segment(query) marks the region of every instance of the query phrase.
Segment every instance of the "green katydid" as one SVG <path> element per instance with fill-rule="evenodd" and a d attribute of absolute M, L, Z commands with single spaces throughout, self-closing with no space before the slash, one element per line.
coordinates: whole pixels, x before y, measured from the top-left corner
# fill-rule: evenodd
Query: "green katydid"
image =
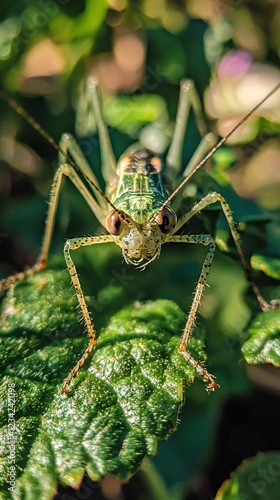
<path fill-rule="evenodd" d="M 252 278 L 249 266 L 245 258 L 229 205 L 219 193 L 211 192 L 193 206 L 191 210 L 178 219 L 171 203 L 189 180 L 206 162 L 249 117 L 258 107 L 280 88 L 280 83 L 223 138 L 214 146 L 215 139 L 213 134 L 206 134 L 183 173 L 183 178 L 171 194 L 168 194 L 162 175 L 164 164 L 158 154 L 137 144 L 129 148 L 116 163 L 103 115 L 99 85 L 95 78 L 89 78 L 87 86 L 96 120 L 100 141 L 103 177 L 108 187 L 104 193 L 74 138 L 68 134 L 64 134 L 59 145 L 12 99 L 2 94 L 3 98 L 59 151 L 59 167 L 55 174 L 52 186 L 41 252 L 34 266 L 1 281 L 1 292 L 5 291 L 10 285 L 45 268 L 47 261 L 54 225 L 57 205 L 63 176 L 68 176 L 81 194 L 97 219 L 107 230 L 107 234 L 79 237 L 67 240 L 64 247 L 64 254 L 67 266 L 88 333 L 88 344 L 82 356 L 64 380 L 62 392 L 67 394 L 71 383 L 97 344 L 95 327 L 89 312 L 72 256 L 73 251 L 85 246 L 114 243 L 121 247 L 123 256 L 127 264 L 143 268 L 160 256 L 161 246 L 166 243 L 189 243 L 205 245 L 208 249 L 195 290 L 193 299 L 179 346 L 179 351 L 188 363 L 193 366 L 206 383 L 206 390 L 214 390 L 217 386 L 215 378 L 188 353 L 188 341 L 193 330 L 198 309 L 215 252 L 215 243 L 211 234 L 175 234 L 196 214 L 213 203 L 219 202 L 226 218 L 246 276 L 254 292 L 262 310 L 266 311 L 276 306 L 266 302 Z M 174 185 L 181 169 L 182 149 L 190 106 L 193 107 L 199 131 L 204 135 L 205 125 L 199 100 L 192 81 L 187 80 L 182 82 L 174 132 L 166 161 L 166 174 Z"/>

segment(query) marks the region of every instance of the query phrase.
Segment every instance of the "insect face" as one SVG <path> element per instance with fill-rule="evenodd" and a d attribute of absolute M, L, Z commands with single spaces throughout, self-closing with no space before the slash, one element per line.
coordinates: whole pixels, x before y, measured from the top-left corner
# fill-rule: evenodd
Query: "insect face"
<path fill-rule="evenodd" d="M 163 237 L 159 228 L 159 226 L 154 224 L 153 226 L 145 225 L 140 228 L 131 225 L 125 235 L 119 238 L 118 244 L 121 246 L 124 259 L 129 264 L 136 266 L 142 262 L 147 261 L 144 265 L 148 264 L 155 259 L 159 257 L 161 249 L 162 241 Z"/>

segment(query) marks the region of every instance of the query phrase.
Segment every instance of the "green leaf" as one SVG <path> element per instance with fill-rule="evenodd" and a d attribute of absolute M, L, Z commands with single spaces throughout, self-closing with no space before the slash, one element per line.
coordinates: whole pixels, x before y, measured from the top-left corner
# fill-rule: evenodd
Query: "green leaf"
<path fill-rule="evenodd" d="M 182 42 L 171 33 L 165 29 L 151 29 L 146 31 L 147 45 L 154 48 L 152 51 L 148 52 L 147 57 L 147 69 L 155 68 L 160 77 L 160 82 L 165 80 L 174 84 L 178 84 L 182 78 L 184 78 L 187 73 L 187 61 Z"/>
<path fill-rule="evenodd" d="M 85 4 L 85 9 L 79 17 L 75 19 L 72 37 L 85 37 L 90 36 L 94 37 L 95 33 L 97 32 L 101 25 L 104 21 L 106 14 L 108 6 L 106 0 L 100 0 L 97 2 L 92 2 L 89 0 L 87 0 Z"/>
<path fill-rule="evenodd" d="M 209 174 L 219 185 L 224 186 L 228 186 L 230 182 L 228 173 L 227 171 L 231 165 L 235 163 L 237 160 L 236 154 L 233 149 L 227 148 L 224 147 L 218 150 L 216 154 L 214 155 L 211 170 Z"/>
<path fill-rule="evenodd" d="M 280 280 L 280 259 L 274 258 L 271 257 L 258 254 L 256 254 L 252 256 L 251 261 L 251 265 L 253 269 L 262 271 L 268 276 L 272 278 Z"/>
<path fill-rule="evenodd" d="M 86 39 L 87 37 L 91 37 L 91 46 L 94 42 L 96 33 L 104 21 L 107 10 L 107 2 L 104 0 L 100 0 L 97 2 L 92 2 L 88 0 L 85 3 L 85 9 L 78 15 L 72 16 L 68 15 L 60 9 L 57 13 L 51 20 L 50 24 L 51 30 L 58 40 L 66 42 L 77 41 L 77 39 Z M 72 44 L 71 49 L 73 50 L 74 46 Z"/>
<path fill-rule="evenodd" d="M 260 453 L 253 457 L 243 461 L 241 465 L 231 475 L 230 479 L 224 482 L 220 489 L 219 489 L 215 498 L 216 500 L 259 499 L 274 499 L 279 498 L 279 474 L 280 454 L 277 450 L 264 453 Z"/>
<path fill-rule="evenodd" d="M 136 95 L 129 97 L 113 97 L 105 101 L 104 106 L 104 114 L 106 123 L 107 123 L 121 131 L 128 133 L 132 133 L 145 124 L 156 121 L 167 112 L 166 104 L 163 98 L 155 94 L 148 94 L 146 93 L 141 95 Z"/>
<path fill-rule="evenodd" d="M 143 304 L 137 303 L 118 312 L 98 335 L 98 344 L 90 361 L 80 370 L 70 396 L 61 395 L 63 379 L 74 365 L 86 346 L 87 340 L 78 316 L 76 298 L 69 286 L 69 277 L 65 271 L 45 271 L 16 285 L 9 290 L 2 304 L 2 319 L 0 353 L 2 364 L 1 397 L 4 410 L 1 414 L 2 442 L 7 434 L 7 406 L 9 386 L 14 388 L 16 429 L 17 471 L 16 494 L 8 493 L 9 465 L 9 445 L 5 442 L 4 470 L 0 480 L 4 498 L 52 498 L 58 482 L 76 487 L 80 484 L 85 470 L 92 480 L 97 480 L 102 476 L 110 474 L 122 479 L 127 479 L 135 473 L 145 455 L 155 455 L 158 439 L 167 439 L 177 426 L 179 409 L 183 401 L 184 385 L 193 383 L 194 369 L 187 364 L 178 352 L 179 338 L 186 316 L 177 305 L 167 299 Z M 205 359 L 198 331 L 190 343 L 190 352 L 198 359 Z"/>
<path fill-rule="evenodd" d="M 247 332 L 249 338 L 244 343 L 242 347 L 242 353 L 248 364 L 263 364 L 270 363 L 276 366 L 280 366 L 280 309 L 276 309 L 268 312 L 258 314 L 252 322 Z"/>

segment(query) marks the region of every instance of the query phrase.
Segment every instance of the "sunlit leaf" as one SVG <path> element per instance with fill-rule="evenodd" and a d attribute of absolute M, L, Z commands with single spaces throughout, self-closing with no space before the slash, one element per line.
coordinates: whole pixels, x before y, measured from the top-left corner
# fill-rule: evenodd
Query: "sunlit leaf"
<path fill-rule="evenodd" d="M 249 337 L 243 345 L 242 348 L 242 353 L 248 364 L 261 364 L 270 363 L 276 366 L 280 366 L 280 310 L 276 309 L 268 312 L 258 314 L 254 319 L 247 332 Z"/>
<path fill-rule="evenodd" d="M 164 101 L 160 96 L 151 94 L 152 95 L 145 94 L 143 95 L 136 95 L 132 97 L 116 97 L 106 100 L 104 107 L 104 113 L 107 123 L 116 128 L 124 132 L 129 133 L 143 125 L 155 121 L 166 112 L 166 105 Z"/>
<path fill-rule="evenodd" d="M 280 280 L 280 259 L 273 258 L 271 257 L 258 254 L 256 254 L 252 256 L 251 261 L 251 265 L 253 269 L 262 271 L 268 276 L 272 278 Z"/>
<path fill-rule="evenodd" d="M 120 311 L 98 335 L 98 345 L 91 360 L 78 374 L 71 394 L 67 396 L 61 394 L 63 379 L 76 362 L 86 345 L 86 335 L 77 315 L 76 298 L 70 289 L 67 273 L 59 271 L 47 271 L 11 288 L 2 303 L 2 318 L 0 355 L 4 369 L 1 385 L 2 403 L 5 409 L 1 414 L 2 438 L 7 432 L 7 396 L 10 386 L 15 399 L 15 408 L 17 459 L 17 494 L 21 498 L 51 498 L 58 481 L 76 487 L 80 484 L 85 470 L 93 481 L 109 473 L 125 480 L 135 473 L 145 455 L 152 455 L 156 453 L 158 439 L 167 439 L 177 426 L 179 409 L 183 401 L 184 385 L 193 383 L 194 369 L 187 364 L 178 352 L 179 338 L 184 323 L 185 315 L 175 303 L 165 300 L 160 300 L 143 304 L 137 303 Z M 9 448 L 6 441 L 4 467 L 1 483 L 3 494 L 7 495 L 7 480 L 9 476 Z M 190 342 L 190 350 L 197 359 L 205 359 L 198 330 L 195 338 Z M 4 498 L 18 498 L 12 495 Z"/>
<path fill-rule="evenodd" d="M 279 495 L 279 465 L 280 453 L 276 451 L 270 451 L 272 452 L 260 453 L 254 457 L 243 461 L 241 465 L 232 473 L 230 479 L 226 480 L 217 493 L 215 499 L 219 500 L 256 499 L 276 499 Z"/>

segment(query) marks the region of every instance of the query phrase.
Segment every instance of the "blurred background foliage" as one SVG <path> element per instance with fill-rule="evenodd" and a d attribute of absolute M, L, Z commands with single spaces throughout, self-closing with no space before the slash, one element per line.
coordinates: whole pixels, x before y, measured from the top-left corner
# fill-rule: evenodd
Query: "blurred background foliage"
<path fill-rule="evenodd" d="M 158 1 L 100 0 L 96 1 L 48 0 L 32 1 L 16 0 L 0 5 L 0 67 L 2 88 L 14 97 L 58 143 L 63 132 L 70 132 L 76 135 L 95 172 L 99 172 L 100 156 L 94 121 L 87 111 L 83 90 L 86 78 L 95 74 L 100 81 L 104 103 L 104 109 L 116 157 L 140 137 L 143 143 L 164 154 L 170 140 L 178 100 L 180 80 L 185 77 L 193 79 L 203 102 L 210 129 L 223 135 L 279 82 L 280 4 L 275 0 L 258 1 L 162 0 Z M 251 315 L 258 312 L 257 304 L 248 292 L 244 298 L 247 287 L 239 262 L 217 251 L 208 289 L 201 306 L 199 323 L 207 329 L 208 369 L 217 376 L 221 389 L 209 397 L 199 382 L 188 391 L 188 405 L 181 410 L 179 431 L 166 443 L 161 443 L 155 465 L 174 498 L 202 499 L 212 498 L 217 489 L 244 457 L 254 455 L 258 450 L 278 449 L 280 444 L 274 426 L 280 413 L 279 396 L 279 378 L 272 369 L 246 370 L 241 358 L 239 341 Z M 240 224 L 244 246 L 256 267 L 265 271 L 256 276 L 268 299 L 275 298 L 275 279 L 280 275 L 267 264 L 280 257 L 279 200 L 280 177 L 279 162 L 280 97 L 278 92 L 260 109 L 216 156 L 205 171 L 199 173 L 186 189 L 184 207 L 190 206 L 190 198 L 200 197 L 211 190 L 219 190 L 231 205 L 236 222 Z M 57 162 L 54 149 L 2 100 L 0 101 L 0 154 L 1 238 L 0 255 L 1 275 L 5 276 L 33 263 L 39 251 L 50 184 Z M 204 254 L 204 249 L 186 249 L 170 246 L 163 249 L 161 258 L 143 273 L 128 269 L 133 279 L 128 287 L 122 286 L 115 292 L 116 302 L 110 302 L 98 319 L 100 326 L 105 325 L 115 310 L 128 302 L 163 297 L 173 299 L 187 312 Z M 73 186 L 66 182 L 61 197 L 52 249 L 51 265 L 64 266 L 62 252 L 65 237 L 78 236 L 101 230 Z M 87 294 L 105 294 L 111 270 L 122 266 L 119 250 L 114 247 L 83 250 L 77 260 L 82 281 Z M 215 230 L 219 246 L 235 256 L 235 251 L 228 238 L 228 228 L 216 209 L 210 209 L 204 218 L 195 218 L 188 231 Z M 186 165 L 200 138 L 191 113 L 184 148 L 182 166 Z M 137 477 L 126 488 L 126 498 L 136 498 Z M 98 278 L 89 275 L 89 268 L 94 269 Z"/>

